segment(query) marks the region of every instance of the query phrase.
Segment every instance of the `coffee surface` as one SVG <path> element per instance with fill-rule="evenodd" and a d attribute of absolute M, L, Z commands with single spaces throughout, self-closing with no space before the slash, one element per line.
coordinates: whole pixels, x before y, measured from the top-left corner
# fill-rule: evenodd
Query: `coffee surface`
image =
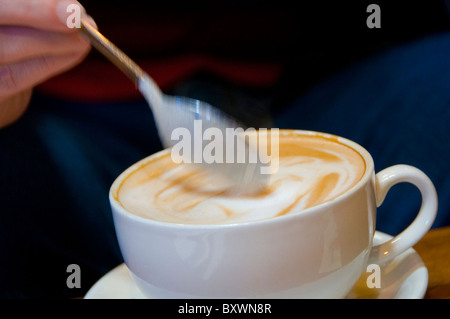
<path fill-rule="evenodd" d="M 135 171 L 129 174 L 122 183 L 118 192 L 118 200 L 124 208 L 136 215 L 165 222 L 187 224 L 221 224 L 241 222 L 268 218 L 295 213 L 331 200 L 346 192 L 361 179 L 365 171 L 365 162 L 359 153 L 331 137 L 298 135 L 293 133 L 279 135 L 279 168 L 271 177 L 268 186 L 258 194 L 241 196 L 231 194 L 225 181 L 189 164 L 174 164 L 169 151 L 146 162 Z"/>

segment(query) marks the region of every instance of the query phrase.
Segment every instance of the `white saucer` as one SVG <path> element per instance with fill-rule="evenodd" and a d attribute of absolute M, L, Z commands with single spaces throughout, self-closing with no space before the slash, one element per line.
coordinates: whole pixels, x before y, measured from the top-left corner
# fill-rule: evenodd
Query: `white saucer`
<path fill-rule="evenodd" d="M 381 288 L 368 288 L 366 282 L 367 276 L 372 273 L 363 274 L 346 298 L 355 299 L 416 299 L 423 298 L 427 288 L 428 282 L 428 272 L 426 267 L 421 258 L 414 249 L 410 248 L 402 254 L 384 265 L 380 265 L 381 271 Z M 85 299 L 143 299 L 145 298 L 133 281 L 126 265 L 122 264 L 114 268 L 99 280 L 85 295 Z M 374 244 L 378 245 L 393 237 L 378 231 L 374 235 Z"/>

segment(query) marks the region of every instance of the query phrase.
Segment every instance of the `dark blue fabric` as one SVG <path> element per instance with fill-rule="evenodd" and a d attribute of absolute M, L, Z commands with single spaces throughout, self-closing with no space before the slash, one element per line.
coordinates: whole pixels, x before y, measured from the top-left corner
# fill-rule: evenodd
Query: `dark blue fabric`
<path fill-rule="evenodd" d="M 1 154 L 0 159 L 0 250 L 0 298 L 19 298 L 46 297 L 61 298 L 82 296 L 101 276 L 121 262 L 122 258 L 117 243 L 108 198 L 108 190 L 114 179 L 126 168 L 140 159 L 161 149 L 151 113 L 146 102 L 137 102 L 98 104 L 89 105 L 50 99 L 36 95 L 25 115 L 17 123 L 0 131 Z M 66 272 L 67 266 L 73 263 L 78 264 L 81 270 L 81 289 L 67 289 L 66 280 L 70 273 Z"/>
<path fill-rule="evenodd" d="M 361 62 L 322 82 L 298 99 L 280 115 L 276 117 L 275 126 L 282 128 L 294 128 L 327 132 L 345 137 L 355 141 L 364 147 L 372 154 L 377 172 L 384 168 L 396 164 L 410 164 L 422 170 L 431 178 L 437 189 L 439 200 L 438 216 L 433 227 L 450 224 L 450 181 L 449 177 L 450 159 L 450 59 L 450 33 L 439 34 L 393 49 Z M 400 184 L 392 188 L 378 213 L 377 229 L 392 234 L 396 234 L 405 228 L 413 219 L 420 206 L 420 194 L 412 185 Z"/>

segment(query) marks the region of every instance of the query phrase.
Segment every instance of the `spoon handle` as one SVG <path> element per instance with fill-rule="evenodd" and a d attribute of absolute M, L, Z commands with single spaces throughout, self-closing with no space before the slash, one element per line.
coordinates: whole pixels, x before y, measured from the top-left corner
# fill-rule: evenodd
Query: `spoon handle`
<path fill-rule="evenodd" d="M 121 50 L 111 42 L 92 26 L 83 19 L 82 18 L 80 32 L 87 37 L 92 45 L 115 65 L 131 79 L 138 88 L 140 78 L 141 79 L 144 76 L 145 72 L 132 60 Z"/>

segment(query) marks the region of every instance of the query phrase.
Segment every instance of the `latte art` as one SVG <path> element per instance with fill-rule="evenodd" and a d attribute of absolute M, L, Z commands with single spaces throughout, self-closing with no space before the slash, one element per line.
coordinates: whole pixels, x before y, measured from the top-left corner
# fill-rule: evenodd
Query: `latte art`
<path fill-rule="evenodd" d="M 279 169 L 271 178 L 267 188 L 259 194 L 248 196 L 238 196 L 230 194 L 225 180 L 222 180 L 188 164 L 175 164 L 167 152 L 146 162 L 124 180 L 118 193 L 118 198 L 122 206 L 136 215 L 151 219 L 173 223 L 194 224 L 220 224 L 241 222 L 275 217 L 295 213 L 331 200 L 341 195 L 354 186 L 364 176 L 365 166 L 364 160 L 356 151 L 332 138 L 326 138 L 322 136 L 302 136 L 292 132 L 279 135 Z"/>

